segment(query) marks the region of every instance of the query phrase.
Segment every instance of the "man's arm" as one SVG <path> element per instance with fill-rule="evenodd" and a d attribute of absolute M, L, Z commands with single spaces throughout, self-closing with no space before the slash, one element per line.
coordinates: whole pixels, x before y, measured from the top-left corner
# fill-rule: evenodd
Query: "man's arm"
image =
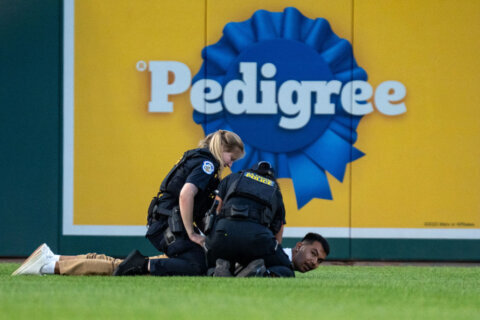
<path fill-rule="evenodd" d="M 217 195 L 215 198 L 215 200 L 217 200 L 219 204 L 218 205 L 216 211 L 217 216 L 220 213 L 222 206 L 223 201 L 222 198 L 221 198 Z"/>

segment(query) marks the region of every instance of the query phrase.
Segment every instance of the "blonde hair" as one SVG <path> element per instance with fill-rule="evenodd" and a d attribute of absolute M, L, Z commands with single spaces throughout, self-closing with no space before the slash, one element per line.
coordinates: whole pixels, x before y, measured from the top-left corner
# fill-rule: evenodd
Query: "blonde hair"
<path fill-rule="evenodd" d="M 241 139 L 238 135 L 233 132 L 225 130 L 219 130 L 209 134 L 204 139 L 199 142 L 199 147 L 204 148 L 208 148 L 215 158 L 219 161 L 220 165 L 219 171 L 221 172 L 224 166 L 224 163 L 222 155 L 223 152 L 230 152 L 237 153 L 238 157 L 237 160 L 243 157 L 245 153 L 244 150 L 244 145 Z"/>

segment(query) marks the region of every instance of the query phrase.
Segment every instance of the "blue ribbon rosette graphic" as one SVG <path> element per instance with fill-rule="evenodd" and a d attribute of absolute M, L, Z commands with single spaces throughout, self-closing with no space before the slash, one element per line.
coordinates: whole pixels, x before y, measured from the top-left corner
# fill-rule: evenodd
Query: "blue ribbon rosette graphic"
<path fill-rule="evenodd" d="M 193 83 L 202 79 L 213 79 L 224 87 L 230 81 L 243 78 L 238 68 L 241 62 L 256 62 L 259 68 L 266 64 L 273 64 L 276 68 L 274 77 L 270 79 L 275 81 L 277 90 L 285 81 L 326 81 L 337 80 L 344 84 L 353 80 L 367 80 L 367 73 L 358 66 L 354 58 L 351 43 L 334 34 L 327 20 L 320 18 L 313 20 L 304 16 L 295 8 L 287 8 L 282 12 L 256 11 L 250 19 L 242 22 L 231 22 L 224 26 L 223 35 L 218 42 L 203 49 L 202 54 L 204 61 L 201 68 L 193 79 Z M 332 199 L 326 171 L 342 183 L 347 164 L 365 155 L 353 146 L 357 138 L 356 129 L 362 116 L 352 116 L 343 109 L 337 95 L 331 95 L 331 101 L 336 111 L 332 114 L 317 114 L 311 112 L 309 121 L 299 128 L 289 129 L 279 126 L 282 117 L 295 116 L 282 114 L 281 110 L 274 114 L 231 113 L 225 108 L 213 114 L 202 113 L 195 110 L 193 114 L 194 121 L 202 126 L 206 135 L 220 129 L 235 131 L 245 143 L 246 156 L 234 164 L 232 171 L 238 171 L 249 167 L 261 160 L 269 161 L 275 169 L 279 178 L 291 178 L 293 182 L 298 208 L 302 207 L 314 198 Z M 313 97 L 308 107 L 310 111 L 315 101 Z M 294 93 L 292 100 L 299 99 Z M 257 98 L 261 93 L 257 87 Z M 257 75 L 260 82 L 262 74 Z M 217 101 L 224 103 L 220 97 Z"/>

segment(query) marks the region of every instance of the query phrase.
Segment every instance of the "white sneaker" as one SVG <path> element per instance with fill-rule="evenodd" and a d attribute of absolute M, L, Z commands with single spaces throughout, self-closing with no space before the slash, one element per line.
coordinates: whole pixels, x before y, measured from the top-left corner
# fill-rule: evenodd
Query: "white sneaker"
<path fill-rule="evenodd" d="M 42 250 L 47 257 L 47 262 L 49 262 L 54 258 L 54 254 L 47 244 L 45 242 L 42 246 Z"/>
<path fill-rule="evenodd" d="M 48 246 L 44 243 L 37 248 L 24 262 L 19 268 L 12 273 L 12 276 L 19 275 L 41 275 L 41 269 L 44 265 L 48 263 L 51 258 L 55 255 L 53 253 Z"/>

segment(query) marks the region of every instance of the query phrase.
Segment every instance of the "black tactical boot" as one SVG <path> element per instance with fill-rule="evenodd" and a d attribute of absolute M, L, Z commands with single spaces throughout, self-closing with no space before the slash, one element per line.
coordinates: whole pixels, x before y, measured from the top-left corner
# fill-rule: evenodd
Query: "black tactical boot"
<path fill-rule="evenodd" d="M 237 277 L 264 277 L 267 271 L 263 259 L 258 259 L 252 261 L 242 270 L 235 276 Z"/>
<path fill-rule="evenodd" d="M 125 259 L 113 272 L 113 276 L 123 276 L 142 275 L 148 273 L 148 263 L 149 259 L 141 254 L 138 250 L 133 250 Z"/>
<path fill-rule="evenodd" d="M 221 259 L 217 259 L 216 261 L 216 265 L 215 270 L 213 274 L 214 277 L 231 277 L 233 276 L 231 272 L 230 271 L 230 262 L 226 260 Z"/>

